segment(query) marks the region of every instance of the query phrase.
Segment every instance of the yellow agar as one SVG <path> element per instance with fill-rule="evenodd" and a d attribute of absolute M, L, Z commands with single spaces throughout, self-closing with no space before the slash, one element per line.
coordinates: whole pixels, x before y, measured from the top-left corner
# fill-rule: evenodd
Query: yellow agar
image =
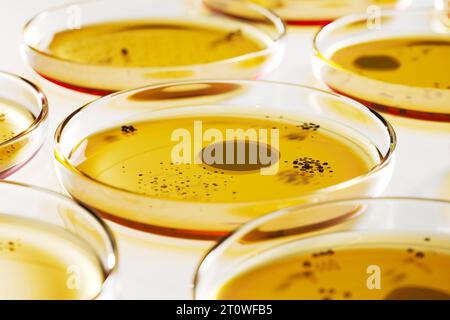
<path fill-rule="evenodd" d="M 100 293 L 105 277 L 102 266 L 95 252 L 83 241 L 61 228 L 26 218 L 0 214 L 0 299 L 93 299 Z"/>
<path fill-rule="evenodd" d="M 100 65 L 115 67 L 169 67 L 201 64 L 219 61 L 262 50 L 267 47 L 267 43 L 256 37 L 252 37 L 239 28 L 234 28 L 215 26 L 180 20 L 148 21 L 119 21 L 119 22 L 90 25 L 78 29 L 63 31 L 55 34 L 48 47 L 48 52 L 61 59 L 83 64 Z"/>

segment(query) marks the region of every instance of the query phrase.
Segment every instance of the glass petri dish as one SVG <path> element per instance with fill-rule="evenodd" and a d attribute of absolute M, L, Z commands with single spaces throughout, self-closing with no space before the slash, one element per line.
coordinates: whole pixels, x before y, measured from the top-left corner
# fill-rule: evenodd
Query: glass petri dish
<path fill-rule="evenodd" d="M 142 231 L 177 237 L 197 239 L 217 239 L 226 235 L 240 225 L 256 217 L 289 205 L 358 194 L 373 195 L 384 189 L 390 178 L 392 157 L 396 144 L 394 129 L 379 114 L 348 98 L 311 88 L 292 84 L 245 80 L 208 80 L 164 84 L 125 91 L 101 98 L 81 108 L 64 120 L 55 133 L 55 157 L 60 180 L 70 194 L 77 200 L 109 220 Z M 268 159 L 262 161 L 261 153 L 257 156 L 255 151 L 265 153 Z M 210 157 L 214 152 L 219 158 Z"/>
<path fill-rule="evenodd" d="M 2 285 L 0 289 L 0 299 L 52 300 L 112 298 L 118 258 L 115 240 L 106 224 L 92 212 L 80 206 L 72 200 L 59 194 L 43 189 L 13 182 L 1 181 L 0 186 L 0 278 Z"/>
<path fill-rule="evenodd" d="M 26 59 L 34 70 L 43 77 L 55 83 L 68 88 L 88 93 L 102 95 L 116 91 L 160 82 L 202 78 L 259 78 L 276 68 L 280 62 L 283 54 L 283 46 L 282 39 L 285 33 L 285 27 L 282 19 L 264 8 L 244 3 L 236 4 L 258 17 L 258 21 L 243 21 L 232 19 L 225 15 L 207 10 L 202 4 L 192 0 L 133 0 L 125 3 L 120 0 L 92 0 L 51 9 L 35 16 L 25 25 L 23 33 L 23 49 Z"/>
<path fill-rule="evenodd" d="M 448 27 L 450 27 L 450 1 L 446 0 L 435 0 L 434 5 L 435 3 L 435 8 L 440 14 L 440 16 L 442 23 Z"/>
<path fill-rule="evenodd" d="M 408 1 L 396 0 L 241 0 L 241 2 L 250 2 L 264 7 L 271 10 L 285 20 L 288 24 L 309 26 L 318 25 L 325 25 L 342 16 L 355 13 L 385 9 L 401 8 L 405 6 Z M 227 0 L 203 0 L 206 6 L 212 9 L 220 12 L 224 12 L 232 16 L 250 19 L 256 19 L 250 12 L 246 11 Z"/>
<path fill-rule="evenodd" d="M 385 11 L 375 20 L 364 14 L 349 16 L 339 19 L 321 29 L 314 39 L 315 56 L 313 60 L 315 75 L 333 90 L 358 100 L 370 107 L 391 114 L 427 120 L 450 121 L 448 102 L 450 98 L 450 79 L 447 71 L 449 67 L 447 57 L 450 51 L 449 28 L 445 25 L 440 12 L 433 9 L 416 9 L 399 12 Z"/>
<path fill-rule="evenodd" d="M 262 217 L 243 226 L 211 250 L 202 261 L 195 276 L 194 299 L 356 299 L 360 300 L 399 299 L 450 299 L 448 266 L 450 259 L 450 201 L 413 198 L 359 198 L 334 201 L 288 208 Z M 338 214 L 345 219 L 335 219 Z M 318 221 L 318 215 L 325 219 Z"/>
<path fill-rule="evenodd" d="M 47 125 L 48 105 L 46 97 L 40 89 L 27 80 L 15 75 L 5 72 L 0 72 L 0 85 L 1 89 L 0 94 L 0 179 L 4 179 L 19 169 L 32 159 L 34 155 L 38 152 L 43 143 L 46 133 Z"/>

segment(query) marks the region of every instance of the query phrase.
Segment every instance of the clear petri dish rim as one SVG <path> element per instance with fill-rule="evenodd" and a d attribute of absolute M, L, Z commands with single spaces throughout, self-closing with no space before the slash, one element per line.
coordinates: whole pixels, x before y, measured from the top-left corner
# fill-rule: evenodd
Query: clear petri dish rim
<path fill-rule="evenodd" d="M 0 180 L 0 187 L 2 187 L 13 189 L 21 189 L 40 194 L 44 197 L 56 199 L 56 201 L 60 201 L 70 203 L 77 206 L 82 210 L 77 211 L 77 216 L 82 212 L 93 219 L 103 232 L 108 242 L 109 248 L 107 253 L 108 257 L 108 268 L 105 272 L 105 278 L 102 284 L 102 288 L 92 300 L 97 299 L 105 293 L 106 286 L 114 280 L 117 276 L 118 265 L 119 261 L 118 246 L 112 231 L 102 218 L 100 218 L 97 214 L 68 197 L 56 192 L 40 187 L 31 185 L 24 183 L 12 181 Z"/>
<path fill-rule="evenodd" d="M 0 78 L 4 78 L 8 81 L 14 81 L 18 83 L 22 86 L 28 91 L 32 92 L 33 96 L 36 98 L 39 103 L 39 113 L 29 127 L 19 133 L 11 138 L 7 140 L 0 143 L 0 148 L 6 146 L 19 140 L 33 132 L 43 123 L 47 120 L 48 116 L 49 109 L 48 105 L 48 101 L 45 95 L 41 89 L 37 86 L 28 80 L 20 76 L 4 71 L 0 71 Z"/>
<path fill-rule="evenodd" d="M 259 57 L 269 53 L 285 36 L 287 32 L 286 23 L 272 11 L 254 3 L 246 3 L 245 2 L 238 4 L 244 6 L 260 14 L 273 24 L 278 32 L 277 36 L 273 40 L 273 45 L 258 51 L 245 54 L 227 59 L 207 63 L 169 67 L 138 67 L 106 66 L 107 68 L 116 69 L 144 69 L 148 72 L 166 72 L 188 70 L 216 65 L 224 65 L 231 64 Z M 67 8 L 71 4 L 64 4 L 43 11 L 37 14 L 25 23 L 22 29 L 22 35 L 26 34 L 28 30 L 32 27 L 32 24 L 41 19 L 45 19 L 50 14 Z M 58 61 L 79 65 L 91 65 L 62 58 L 41 50 L 26 42 L 25 35 L 22 38 L 22 44 L 28 49 L 35 53 Z M 75 4 L 81 6 L 88 4 L 104 2 L 110 2 L 107 0 L 83 0 Z M 130 0 L 133 1 L 143 1 L 141 0 Z M 102 65 L 97 66 L 102 67 Z"/>
<path fill-rule="evenodd" d="M 356 23 L 361 22 L 367 21 L 369 15 L 365 13 L 360 13 L 358 14 L 352 14 L 342 17 L 338 18 L 330 23 L 321 27 L 315 34 L 313 38 L 313 47 L 314 55 L 321 60 L 326 64 L 331 67 L 345 72 L 355 76 L 362 76 L 354 71 L 349 70 L 345 68 L 339 64 L 327 58 L 323 51 L 319 47 L 320 38 L 328 33 L 333 31 L 337 28 Z M 426 13 L 432 13 L 437 10 L 430 8 L 409 8 L 404 10 L 382 10 L 380 18 L 387 17 L 393 17 L 402 15 Z M 416 87 L 407 85 L 409 87 L 415 89 L 424 89 L 421 87 Z M 390 83 L 383 81 L 373 79 L 371 80 L 377 81 L 383 83 Z"/>
<path fill-rule="evenodd" d="M 333 97 L 351 105 L 375 117 L 383 126 L 389 136 L 389 148 L 378 164 L 366 173 L 346 181 L 290 199 L 282 199 L 288 201 L 297 199 L 307 198 L 316 195 L 325 194 L 359 184 L 385 168 L 389 165 L 394 155 L 397 144 L 397 138 L 393 127 L 384 117 L 377 112 L 352 99 L 339 94 L 308 86 L 284 82 L 261 80 L 256 81 L 252 80 L 190 80 L 186 81 L 172 82 L 140 87 L 116 92 L 106 96 L 101 97 L 81 107 L 65 118 L 57 128 L 54 135 L 54 155 L 56 159 L 65 169 L 87 181 L 88 182 L 101 187 L 148 199 L 156 199 L 151 197 L 122 188 L 104 183 L 87 175 L 76 168 L 66 156 L 61 147 L 62 143 L 62 137 L 65 128 L 75 117 L 86 109 L 121 96 L 127 96 L 140 91 L 152 89 L 163 88 L 167 86 L 190 84 L 220 83 L 239 84 L 255 86 L 259 84 L 270 84 L 293 87 L 310 92 L 314 92 Z M 212 203 L 192 200 L 164 199 L 169 203 L 201 203 L 207 205 Z M 244 205 L 256 205 L 263 201 L 254 201 L 238 203 Z M 214 205 L 221 204 L 215 201 Z M 182 106 L 177 108 L 183 109 Z"/>
<path fill-rule="evenodd" d="M 244 224 L 218 242 L 207 251 L 200 260 L 197 266 L 193 279 L 192 297 L 195 301 L 197 298 L 197 289 L 200 282 L 201 273 L 208 271 L 202 270 L 208 259 L 217 253 L 220 255 L 221 251 L 228 249 L 231 246 L 244 235 L 250 232 L 260 226 L 274 219 L 287 215 L 291 213 L 309 209 L 311 208 L 332 205 L 337 205 L 342 203 L 355 202 L 374 202 L 393 201 L 405 203 L 412 202 L 419 202 L 431 205 L 436 204 L 447 205 L 450 209 L 450 200 L 434 198 L 399 196 L 388 196 L 384 197 L 360 197 L 344 198 L 336 200 L 323 201 L 316 203 L 296 205 L 278 210 L 254 219 Z M 324 231 L 324 234 L 315 235 L 314 237 L 318 237 L 325 235 L 332 234 L 332 232 L 326 232 L 326 228 L 338 226 L 340 223 L 344 223 L 352 219 L 354 217 L 348 217 L 348 219 L 342 220 L 337 223 L 328 226 L 322 229 L 318 229 L 317 231 Z M 298 239 L 297 241 L 302 241 L 302 239 Z M 307 235 L 305 235 L 306 240 Z"/>

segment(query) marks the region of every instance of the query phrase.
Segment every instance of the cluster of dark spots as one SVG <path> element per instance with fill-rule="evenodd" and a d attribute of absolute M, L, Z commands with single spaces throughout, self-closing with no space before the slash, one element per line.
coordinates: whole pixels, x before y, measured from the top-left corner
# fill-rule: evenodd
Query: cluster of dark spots
<path fill-rule="evenodd" d="M 300 129 L 300 131 L 292 132 L 287 134 L 285 137 L 290 140 L 303 141 L 307 138 L 310 137 L 310 138 L 314 138 L 314 136 L 310 134 L 316 131 L 320 128 L 320 125 L 315 124 L 311 122 L 304 122 L 304 123 L 297 125 L 296 124 L 296 128 Z M 285 127 L 286 130 L 289 127 Z"/>
<path fill-rule="evenodd" d="M 316 252 L 312 254 L 312 257 L 315 258 L 326 256 L 331 256 L 335 254 L 335 252 L 331 249 L 329 249 L 325 251 Z"/>
<path fill-rule="evenodd" d="M 325 173 L 323 172 L 328 171 L 328 173 L 333 173 L 333 171 L 331 167 L 328 162 L 321 162 L 320 160 L 316 160 L 310 157 L 305 157 L 296 159 L 292 162 L 292 166 L 294 169 L 298 169 L 301 173 L 309 175 L 315 175 Z"/>
<path fill-rule="evenodd" d="M 132 135 L 136 133 L 137 131 L 137 130 L 134 126 L 130 125 L 125 125 L 121 127 L 121 132 L 126 135 Z"/>
<path fill-rule="evenodd" d="M 9 145 L 2 149 L 0 149 L 0 161 L 4 161 L 9 160 L 15 156 L 18 151 L 19 150 L 20 150 L 23 145 L 23 142 L 18 142 Z M 11 131 L 9 135 L 2 135 L 0 139 L 0 142 L 5 141 L 12 138 L 16 135 L 15 132 Z"/>
<path fill-rule="evenodd" d="M 200 199 L 211 200 L 213 196 L 226 190 L 232 199 L 236 199 L 237 192 L 229 188 L 229 181 L 233 176 L 224 175 L 225 172 L 218 170 L 212 171 L 205 167 L 201 168 L 205 171 L 201 173 L 189 171 L 197 169 L 197 165 L 187 165 L 179 166 L 179 163 L 171 163 L 160 162 L 160 170 L 156 172 L 149 171 L 136 173 L 137 185 L 138 191 L 151 196 L 174 196 L 183 199 Z M 125 166 L 122 166 L 122 174 L 128 174 Z"/>
<path fill-rule="evenodd" d="M 312 123 L 312 122 L 305 122 L 301 124 L 296 126 L 296 127 L 306 131 L 317 131 L 320 127 L 320 125 Z"/>
<path fill-rule="evenodd" d="M 425 253 L 421 251 L 416 251 L 412 248 L 409 248 L 405 251 L 410 254 L 414 254 L 415 257 L 419 259 L 421 259 L 425 257 Z M 428 239 L 430 238 L 425 238 Z M 427 241 L 426 239 L 425 241 Z"/>
<path fill-rule="evenodd" d="M 338 293 L 336 289 L 332 288 L 326 288 L 320 287 L 318 290 L 319 295 L 321 295 L 323 300 L 331 300 L 338 295 Z M 352 295 L 350 291 L 344 291 L 343 293 L 342 291 L 342 296 L 344 299 L 348 299 L 351 298 Z"/>
<path fill-rule="evenodd" d="M 10 253 L 15 252 L 20 246 L 21 248 L 21 241 L 19 240 L 16 241 L 10 240 L 6 241 L 0 241 L 0 255 L 5 254 L 9 252 Z"/>
<path fill-rule="evenodd" d="M 319 160 L 316 160 L 310 157 L 304 157 L 292 160 L 292 169 L 283 170 L 278 173 L 278 178 L 286 183 L 295 185 L 308 184 L 314 182 L 317 184 L 318 182 L 312 179 L 318 176 L 322 176 L 327 173 L 331 174 L 334 172 L 328 162 L 323 162 Z M 284 161 L 285 165 L 289 163 L 288 161 Z"/>
<path fill-rule="evenodd" d="M 2 135 L 1 134 L 1 138 L 2 140 L 0 140 L 0 141 L 4 140 L 2 141 L 5 141 L 14 137 L 17 134 L 13 131 L 10 131 L 6 133 Z"/>
<path fill-rule="evenodd" d="M 318 290 L 320 295 L 323 295 L 322 299 L 325 300 L 331 300 L 333 295 L 335 294 L 335 289 L 332 288 L 328 289 L 323 288 L 319 288 L 319 290 Z"/>

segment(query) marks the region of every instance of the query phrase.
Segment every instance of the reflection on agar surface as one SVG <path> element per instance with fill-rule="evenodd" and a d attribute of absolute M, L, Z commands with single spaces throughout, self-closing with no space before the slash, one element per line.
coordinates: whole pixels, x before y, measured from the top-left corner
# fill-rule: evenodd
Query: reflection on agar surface
<path fill-rule="evenodd" d="M 128 99 L 142 101 L 160 101 L 177 99 L 181 99 L 185 100 L 190 98 L 194 99 L 202 97 L 206 97 L 214 99 L 214 96 L 218 96 L 232 93 L 241 89 L 241 85 L 230 83 L 222 83 L 218 82 L 216 83 L 201 83 L 193 85 L 184 85 L 182 84 L 170 86 L 164 86 L 140 91 L 129 96 Z"/>

